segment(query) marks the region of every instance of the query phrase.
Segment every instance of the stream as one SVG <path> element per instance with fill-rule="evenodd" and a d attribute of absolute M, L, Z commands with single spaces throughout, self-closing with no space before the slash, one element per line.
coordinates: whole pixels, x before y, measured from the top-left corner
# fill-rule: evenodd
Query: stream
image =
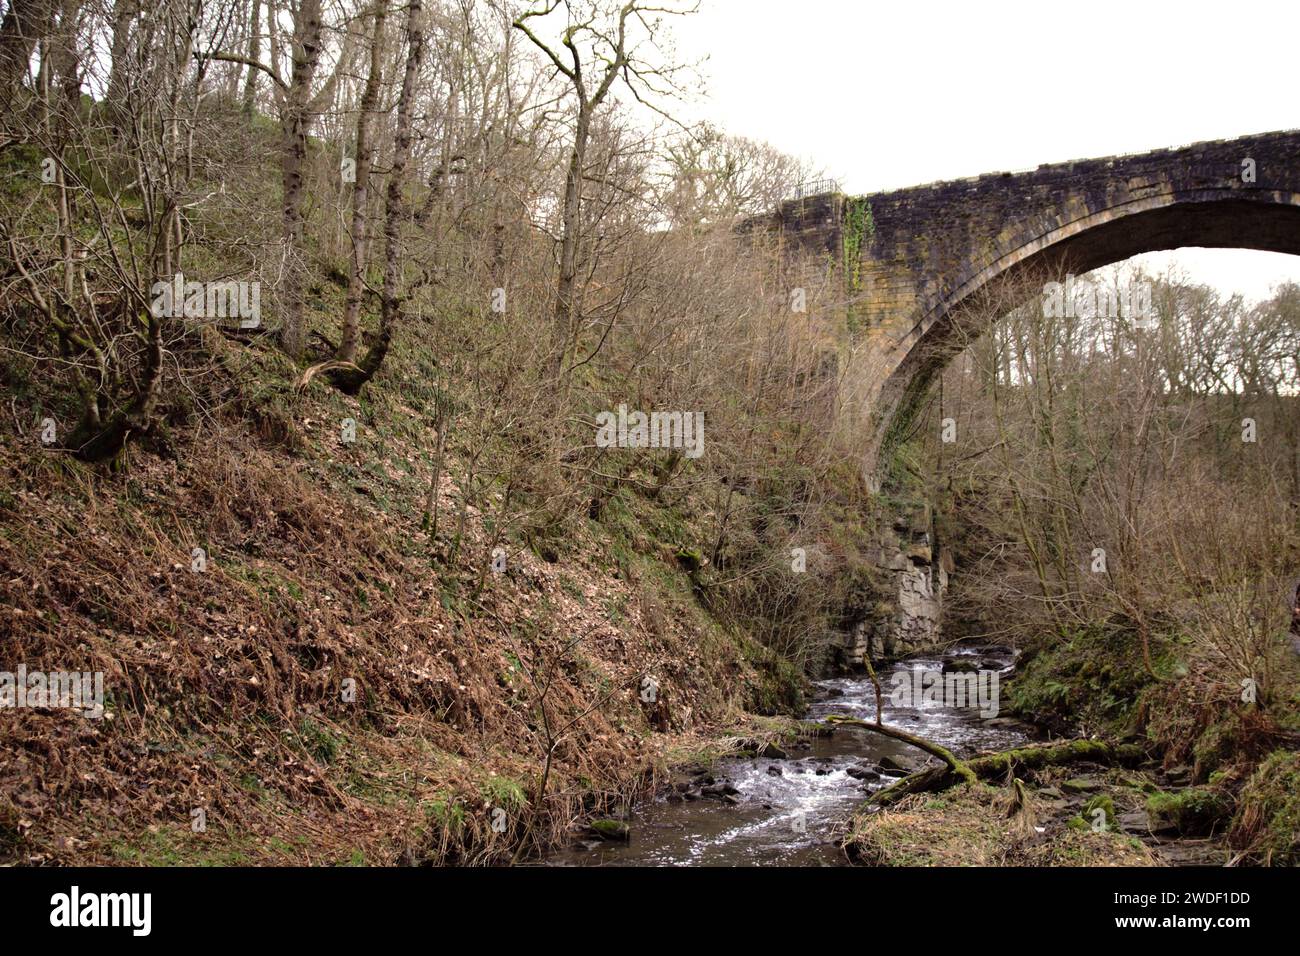
<path fill-rule="evenodd" d="M 630 816 L 629 842 L 584 841 L 555 853 L 547 862 L 551 865 L 588 866 L 834 866 L 847 864 L 835 841 L 855 806 L 908 771 L 935 759 L 906 744 L 865 731 L 839 727 L 832 736 L 815 738 L 789 751 L 788 756 L 726 758 L 681 779 L 676 785 L 637 805 Z M 964 667 L 998 671 L 1003 679 L 1011 673 L 1014 653 L 1002 647 L 956 647 L 942 656 L 909 658 L 881 671 L 884 722 L 943 745 L 960 757 L 1020 745 L 1028 739 L 1027 727 L 1007 717 L 983 718 L 975 707 L 956 709 L 931 701 L 908 707 L 892 706 L 889 696 L 896 674 Z M 875 720 L 875 694 L 870 680 L 863 675 L 820 680 L 807 719 L 819 720 L 832 713 Z"/>

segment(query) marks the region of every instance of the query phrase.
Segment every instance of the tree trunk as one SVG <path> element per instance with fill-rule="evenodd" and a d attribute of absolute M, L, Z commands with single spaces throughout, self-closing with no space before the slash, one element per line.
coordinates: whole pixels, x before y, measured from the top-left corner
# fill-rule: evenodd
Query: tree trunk
<path fill-rule="evenodd" d="M 359 365 L 359 370 L 350 374 L 345 370 L 336 376 L 336 382 L 344 391 L 355 392 L 378 372 L 387 354 L 395 327 L 400 322 L 402 313 L 401 278 L 404 261 L 402 227 L 410 215 L 404 193 L 411 148 L 415 86 L 423 56 L 424 36 L 421 20 L 422 12 L 421 0 L 411 0 L 407 19 L 408 53 L 399 101 L 391 169 L 387 188 L 384 232 L 386 245 L 379 335 Z"/>
<path fill-rule="evenodd" d="M 554 361 L 556 378 L 562 377 L 568 360 L 568 355 L 577 336 L 577 305 L 575 293 L 581 221 L 582 175 L 589 137 L 589 121 L 588 105 L 585 101 L 580 103 L 573 146 L 567 171 L 563 212 L 559 270 L 554 320 L 557 343 Z"/>
<path fill-rule="evenodd" d="M 933 742 L 879 722 L 870 722 L 856 718 L 839 715 L 832 715 L 826 718 L 827 722 L 837 726 L 850 726 L 870 731 L 911 745 L 943 760 L 946 766 L 944 772 L 966 782 L 974 782 L 976 777 L 969 767 L 957 759 L 950 751 Z"/>
<path fill-rule="evenodd" d="M 986 780 L 1003 777 L 1014 771 L 1033 770 L 1080 761 L 1090 761 L 1107 765 L 1129 765 L 1139 763 L 1146 758 L 1146 751 L 1136 744 L 1114 745 L 1099 741 L 1080 739 L 1062 743 L 1028 747 L 975 757 L 965 763 L 966 768 L 978 779 Z M 939 767 L 913 774 L 873 795 L 870 802 L 887 807 L 910 794 L 942 790 L 964 781 L 947 767 Z"/>
<path fill-rule="evenodd" d="M 307 136 L 310 125 L 309 106 L 311 91 L 321 51 L 321 0 L 303 0 L 295 16 L 292 72 L 281 117 L 282 137 L 283 234 L 288 259 L 284 287 L 282 344 L 293 358 L 301 357 L 305 340 L 303 291 L 306 265 L 304 245 L 303 188 L 302 176 L 307 153 Z"/>
<path fill-rule="evenodd" d="M 137 11 L 134 0 L 119 0 L 113 11 L 110 53 L 110 71 L 106 98 L 111 107 L 124 110 L 130 72 L 128 62 L 131 27 Z"/>
<path fill-rule="evenodd" d="M 0 25 L 0 91 L 1 103 L 8 105 L 27 71 L 38 39 L 50 33 L 56 4 L 53 0 L 10 0 L 7 11 Z"/>
<path fill-rule="evenodd" d="M 260 11 L 260 0 L 251 0 L 250 4 L 249 33 L 247 56 L 252 61 L 258 61 L 260 56 L 260 37 L 259 33 Z M 259 70 L 249 64 L 246 74 L 243 96 L 243 111 L 246 116 L 251 118 L 254 114 L 256 105 L 256 95 Z"/>
<path fill-rule="evenodd" d="M 369 245 L 368 224 L 369 185 L 374 153 L 371 130 L 381 90 L 386 0 L 378 0 L 376 5 L 374 31 L 371 43 L 369 74 L 360 103 L 357 124 L 355 164 L 355 181 L 352 202 L 352 268 L 346 298 L 342 335 L 336 355 L 337 360 L 351 362 L 355 360 L 358 336 L 360 306 L 365 292 L 364 278 Z"/>
<path fill-rule="evenodd" d="M 59 21 L 51 53 L 53 72 L 53 80 L 59 84 L 62 90 L 64 103 L 71 117 L 76 115 L 80 107 L 81 82 L 78 27 L 80 0 L 62 0 Z"/>

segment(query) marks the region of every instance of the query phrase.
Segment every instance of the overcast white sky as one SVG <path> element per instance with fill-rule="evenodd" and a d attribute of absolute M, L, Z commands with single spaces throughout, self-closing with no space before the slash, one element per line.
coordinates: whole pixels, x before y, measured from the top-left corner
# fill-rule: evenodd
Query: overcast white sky
<path fill-rule="evenodd" d="M 1103 156 L 1300 126 L 1300 0 L 1256 0 L 1245 2 L 1077 0 L 1073 2 L 918 0 L 890 3 L 861 0 L 701 0 L 702 12 L 674 23 L 679 53 L 686 59 L 710 58 L 702 65 L 709 95 L 696 114 L 735 134 L 758 139 L 822 165 L 848 192 L 861 193 L 1073 159 Z M 1258 299 L 1282 279 L 1300 282 L 1300 257 L 1241 250 L 1189 249 L 1140 257 L 1160 271 L 1172 261 L 1196 279 Z"/>

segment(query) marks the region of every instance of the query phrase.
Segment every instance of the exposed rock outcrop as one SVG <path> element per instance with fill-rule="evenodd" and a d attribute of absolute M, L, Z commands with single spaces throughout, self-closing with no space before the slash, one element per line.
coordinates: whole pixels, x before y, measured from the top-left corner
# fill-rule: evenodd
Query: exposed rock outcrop
<path fill-rule="evenodd" d="M 860 667 L 866 657 L 876 661 L 934 649 L 939 644 L 942 603 L 952 565 L 951 557 L 944 549 L 935 554 L 931 515 L 928 508 L 921 507 L 910 514 L 899 514 L 885 533 L 875 561 L 890 583 L 888 597 L 876 603 L 872 613 L 854 623 L 842 637 L 840 657 L 843 666 Z"/>

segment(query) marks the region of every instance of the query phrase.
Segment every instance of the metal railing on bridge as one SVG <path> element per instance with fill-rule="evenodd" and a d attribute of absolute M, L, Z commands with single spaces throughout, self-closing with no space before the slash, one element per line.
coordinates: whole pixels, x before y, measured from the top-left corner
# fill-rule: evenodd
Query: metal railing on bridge
<path fill-rule="evenodd" d="M 829 193 L 838 193 L 842 191 L 840 183 L 836 179 L 826 178 L 802 182 L 795 186 L 793 193 L 789 198 L 795 200 L 799 200 L 813 196 Z"/>

